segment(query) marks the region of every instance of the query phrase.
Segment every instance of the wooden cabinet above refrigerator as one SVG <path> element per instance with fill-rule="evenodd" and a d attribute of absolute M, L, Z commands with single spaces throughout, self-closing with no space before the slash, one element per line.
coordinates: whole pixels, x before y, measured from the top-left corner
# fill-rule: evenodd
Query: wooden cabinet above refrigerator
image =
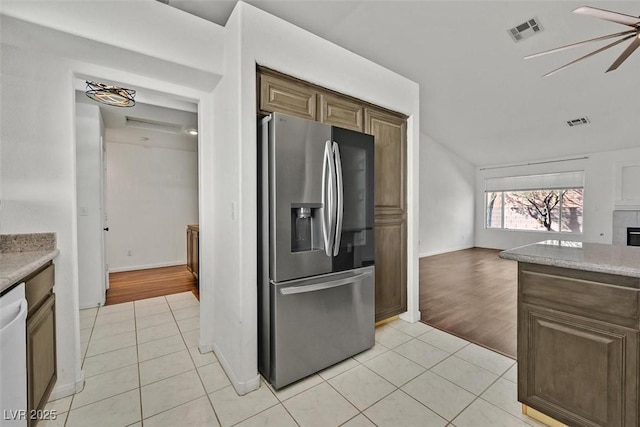
<path fill-rule="evenodd" d="M 263 67 L 257 67 L 257 109 L 259 114 L 278 112 L 335 126 L 367 133 L 375 136 L 375 181 L 376 269 L 375 280 L 376 322 L 407 311 L 407 237 L 406 188 L 407 116 L 373 105 L 361 100 L 335 92 Z"/>

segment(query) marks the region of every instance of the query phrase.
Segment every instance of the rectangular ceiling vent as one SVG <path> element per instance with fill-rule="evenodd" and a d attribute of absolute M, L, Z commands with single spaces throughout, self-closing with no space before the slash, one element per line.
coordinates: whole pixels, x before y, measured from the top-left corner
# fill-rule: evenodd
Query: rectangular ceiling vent
<path fill-rule="evenodd" d="M 162 122 L 146 119 L 126 116 L 126 127 L 132 127 L 145 129 L 173 133 L 181 133 L 182 129 L 182 125 L 164 122 Z"/>
<path fill-rule="evenodd" d="M 534 17 L 525 22 L 510 29 L 508 31 L 509 34 L 515 42 L 519 42 L 524 39 L 528 38 L 541 31 L 542 28 L 537 17 Z"/>
<path fill-rule="evenodd" d="M 566 122 L 569 127 L 573 127 L 582 125 L 589 124 L 590 122 L 590 120 L 586 117 L 583 117 L 575 119 L 566 121 Z"/>

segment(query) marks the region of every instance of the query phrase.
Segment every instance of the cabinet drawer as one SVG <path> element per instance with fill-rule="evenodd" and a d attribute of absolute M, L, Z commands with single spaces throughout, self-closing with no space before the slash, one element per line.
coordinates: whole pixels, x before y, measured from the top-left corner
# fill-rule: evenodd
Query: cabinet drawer
<path fill-rule="evenodd" d="M 31 316 L 51 293 L 54 285 L 54 279 L 55 273 L 53 264 L 50 265 L 26 280 L 25 287 L 25 295 L 28 305 L 28 316 Z"/>
<path fill-rule="evenodd" d="M 520 263 L 520 293 L 522 302 L 538 304 L 595 319 L 630 327 L 637 327 L 640 316 L 640 307 L 638 297 L 640 293 L 637 289 L 625 287 L 623 283 L 617 284 L 614 276 L 595 273 L 579 272 L 571 277 L 571 270 L 563 269 L 563 275 L 556 275 L 556 269 L 552 267 L 534 266 Z"/>

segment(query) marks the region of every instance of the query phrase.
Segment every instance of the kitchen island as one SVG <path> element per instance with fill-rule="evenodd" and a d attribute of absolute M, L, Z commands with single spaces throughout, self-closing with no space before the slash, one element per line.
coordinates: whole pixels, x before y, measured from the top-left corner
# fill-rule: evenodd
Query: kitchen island
<path fill-rule="evenodd" d="M 518 400 L 527 406 L 571 426 L 637 426 L 639 422 L 640 374 L 639 370 L 640 296 L 640 248 L 623 246 L 553 240 L 500 252 L 500 258 L 518 261 Z"/>

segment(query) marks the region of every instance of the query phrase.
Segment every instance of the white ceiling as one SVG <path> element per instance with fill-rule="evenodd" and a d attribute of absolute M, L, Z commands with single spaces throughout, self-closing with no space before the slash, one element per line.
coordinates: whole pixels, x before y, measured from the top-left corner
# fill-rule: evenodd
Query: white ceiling
<path fill-rule="evenodd" d="M 132 107 L 123 108 L 101 104 L 84 95 L 84 81 L 76 81 L 76 102 L 99 106 L 105 129 L 105 139 L 110 142 L 186 151 L 197 151 L 198 137 L 188 133 L 189 130 L 198 128 L 197 112 L 197 106 L 150 92 L 137 92 L 136 97 L 136 104 Z M 142 124 L 128 123 L 127 117 L 163 124 L 169 126 L 157 126 Z"/>
<path fill-rule="evenodd" d="M 626 42 L 552 76 L 542 79 L 543 74 L 604 45 L 606 42 L 525 61 L 524 55 L 582 40 L 624 30 L 621 25 L 571 13 L 576 7 L 587 5 L 616 11 L 636 16 L 640 15 L 640 1 L 601 1 L 585 2 L 563 1 L 378 1 L 280 1 L 265 0 L 248 2 L 420 83 L 421 93 L 421 131 L 472 163 L 480 166 L 523 162 L 640 146 L 640 50 L 631 56 L 617 71 L 605 74 L 605 70 L 626 47 Z M 169 5 L 224 25 L 236 1 L 231 0 L 169 0 Z M 536 16 L 545 31 L 516 45 L 507 33 L 507 29 Z M 565 121 L 587 115 L 592 124 L 569 129 Z"/>

